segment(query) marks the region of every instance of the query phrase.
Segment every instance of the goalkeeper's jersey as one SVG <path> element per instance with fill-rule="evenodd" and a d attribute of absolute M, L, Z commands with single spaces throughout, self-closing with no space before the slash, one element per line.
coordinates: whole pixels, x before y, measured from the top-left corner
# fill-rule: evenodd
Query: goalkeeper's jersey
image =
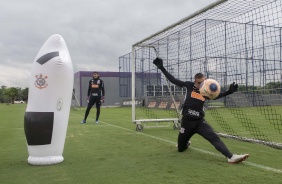
<path fill-rule="evenodd" d="M 205 115 L 204 110 L 204 104 L 206 99 L 200 94 L 199 89 L 195 86 L 193 82 L 189 81 L 183 81 L 176 79 L 163 68 L 161 70 L 170 82 L 180 87 L 184 87 L 186 88 L 186 92 L 184 101 L 182 109 L 182 115 L 187 119 L 196 120 L 204 118 Z"/>
<path fill-rule="evenodd" d="M 105 96 L 105 93 L 104 82 L 100 79 L 99 78 L 97 79 L 94 78 L 90 80 L 89 83 L 88 91 L 87 96 L 92 97 L 98 97 Z"/>
<path fill-rule="evenodd" d="M 189 117 L 193 119 L 200 119 L 204 118 L 205 115 L 204 110 L 204 105 L 206 98 L 201 95 L 198 88 L 196 86 L 195 87 L 193 82 L 187 81 L 184 86 L 180 86 L 186 88 L 186 92 L 184 102 L 182 111 L 182 115 L 185 116 Z"/>

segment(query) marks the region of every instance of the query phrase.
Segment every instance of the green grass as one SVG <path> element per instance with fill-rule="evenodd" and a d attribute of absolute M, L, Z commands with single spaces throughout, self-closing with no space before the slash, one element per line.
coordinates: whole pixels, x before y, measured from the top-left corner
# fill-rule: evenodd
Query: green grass
<path fill-rule="evenodd" d="M 16 104 L 12 105 L 0 104 L 0 150 L 0 182 L 4 184 L 15 183 L 44 184 L 65 183 L 70 184 L 74 183 L 121 184 L 138 184 L 145 183 L 155 184 L 214 183 L 220 184 L 233 183 L 254 183 L 258 184 L 263 183 L 281 183 L 282 179 L 282 162 L 281 151 L 265 146 L 226 139 L 222 139 L 233 153 L 249 153 L 250 157 L 245 163 L 237 164 L 228 164 L 226 158 L 216 151 L 212 145 L 201 137 L 196 134 L 192 139 L 192 145 L 188 150 L 182 153 L 178 153 L 175 147 L 178 132 L 171 127 L 145 128 L 143 132 L 135 132 L 135 126 L 131 121 L 131 108 L 102 108 L 100 122 L 97 126 L 94 122 L 95 109 L 92 109 L 87 123 L 82 125 L 78 123 L 83 119 L 85 109 L 78 111 L 71 111 L 63 156 L 65 160 L 60 164 L 48 166 L 32 166 L 27 163 L 28 154 L 23 126 L 23 119 L 26 107 L 25 104 Z"/>

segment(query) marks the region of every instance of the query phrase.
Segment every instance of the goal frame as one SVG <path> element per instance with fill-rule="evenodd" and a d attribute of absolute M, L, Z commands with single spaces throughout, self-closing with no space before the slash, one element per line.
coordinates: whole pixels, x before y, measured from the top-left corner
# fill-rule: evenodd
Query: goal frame
<path fill-rule="evenodd" d="M 156 119 L 141 119 L 137 120 L 136 117 L 136 113 L 135 108 L 136 110 L 135 97 L 135 86 L 136 88 L 135 79 L 135 53 L 135 49 L 142 47 L 141 44 L 145 41 L 158 35 L 192 18 L 216 6 L 228 0 L 219 0 L 198 11 L 190 15 L 171 25 L 167 27 L 148 37 L 147 37 L 140 41 L 132 45 L 131 59 L 131 65 L 132 85 L 132 91 L 131 89 L 132 95 L 131 93 L 132 99 L 132 122 L 136 124 L 137 125 L 136 129 L 137 131 L 141 131 L 143 130 L 142 123 L 153 122 L 173 122 L 174 124 L 174 128 L 180 129 L 180 113 L 176 107 L 176 111 L 178 118 L 174 118 Z M 175 103 L 175 101 L 171 94 L 171 91 L 169 91 L 171 97 L 173 102 Z"/>
<path fill-rule="evenodd" d="M 132 122 L 137 124 L 137 129 L 141 123 L 171 121 L 170 117 L 177 117 L 173 114 L 160 113 L 161 118 L 165 117 L 169 119 L 149 119 L 159 117 L 157 113 L 162 111 L 155 110 L 156 106 L 147 104 L 147 101 L 161 104 L 165 99 L 171 103 L 171 99 L 167 95 L 171 95 L 171 91 L 165 93 L 154 93 L 158 90 L 164 89 L 166 79 L 153 63 L 154 59 L 159 56 L 163 59 L 164 65 L 173 76 L 176 72 L 178 80 L 193 81 L 193 77 L 198 70 L 207 77 L 219 80 L 223 92 L 228 89 L 228 84 L 235 82 L 238 84 L 238 91 L 231 96 L 225 97 L 214 102 L 208 100 L 206 106 L 206 120 L 214 126 L 216 131 L 220 136 L 238 140 L 266 145 L 278 149 L 282 149 L 281 135 L 281 111 L 278 107 L 282 105 L 282 65 L 281 61 L 282 55 L 282 15 L 281 10 L 282 0 L 271 0 L 267 1 L 261 0 L 254 1 L 236 0 L 219 0 L 214 3 L 138 42 L 133 45 L 131 55 L 127 56 L 131 64 L 132 80 L 131 86 L 132 104 Z M 141 100 L 143 102 L 141 107 L 137 107 L 137 102 Z M 176 98 L 178 93 L 173 92 L 172 96 Z M 154 48 L 155 52 L 151 52 L 150 48 Z M 156 74 L 154 79 L 150 74 Z M 156 108 L 163 108 L 159 104 Z M 221 107 L 226 107 L 222 111 Z M 153 102 L 160 99 L 161 101 Z"/>

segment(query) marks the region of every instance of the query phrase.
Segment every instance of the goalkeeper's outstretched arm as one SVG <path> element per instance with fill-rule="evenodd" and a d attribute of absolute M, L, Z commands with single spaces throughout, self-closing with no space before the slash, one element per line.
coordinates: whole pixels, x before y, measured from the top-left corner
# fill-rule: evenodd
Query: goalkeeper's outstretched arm
<path fill-rule="evenodd" d="M 178 86 L 183 87 L 185 83 L 185 82 L 178 79 L 177 79 L 168 72 L 163 66 L 163 60 L 159 58 L 156 58 L 153 62 L 163 73 L 168 80 L 172 83 Z"/>

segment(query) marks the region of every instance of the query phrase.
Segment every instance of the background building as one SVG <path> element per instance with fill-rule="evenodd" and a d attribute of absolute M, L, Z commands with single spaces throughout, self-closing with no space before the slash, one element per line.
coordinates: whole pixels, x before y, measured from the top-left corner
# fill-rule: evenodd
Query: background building
<path fill-rule="evenodd" d="M 104 81 L 105 89 L 105 103 L 102 105 L 107 106 L 116 105 L 120 105 L 121 101 L 120 97 L 119 96 L 119 77 L 120 73 L 118 72 L 100 72 L 98 71 L 100 78 L 100 79 Z M 74 93 L 78 101 L 81 105 L 82 107 L 86 107 L 87 105 L 86 98 L 87 100 L 87 92 L 88 90 L 89 80 L 91 80 L 93 76 L 93 72 L 91 71 L 80 71 L 76 73 L 75 72 L 74 81 Z"/>
<path fill-rule="evenodd" d="M 119 105 L 131 106 L 131 72 L 98 72 L 100 77 L 104 81 L 105 89 L 105 102 L 102 106 L 121 106 Z M 93 71 L 80 71 L 74 74 L 74 92 L 75 96 L 81 107 L 86 107 L 87 105 L 86 98 L 87 100 L 87 94 L 89 82 L 93 76 Z M 150 79 L 151 82 L 149 86 L 145 85 L 138 88 L 138 91 L 142 91 L 142 93 L 146 93 L 146 96 L 156 96 L 151 94 L 155 91 L 150 89 L 151 85 L 157 85 L 160 78 L 160 73 L 152 73 L 148 74 L 144 73 L 136 73 L 137 77 L 140 77 L 136 81 L 138 84 Z M 140 104 L 143 99 L 136 99 Z M 144 76 L 141 79 L 140 76 Z"/>

